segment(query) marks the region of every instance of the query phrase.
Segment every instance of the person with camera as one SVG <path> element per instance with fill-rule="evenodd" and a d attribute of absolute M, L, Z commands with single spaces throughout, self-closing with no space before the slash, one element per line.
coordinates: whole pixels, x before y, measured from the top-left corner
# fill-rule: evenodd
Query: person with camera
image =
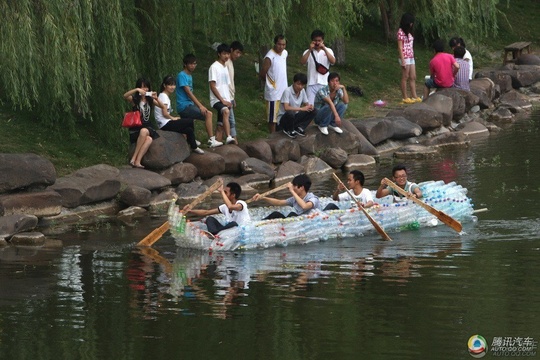
<path fill-rule="evenodd" d="M 137 168 L 145 168 L 140 162 L 148 150 L 153 140 L 160 136 L 153 128 L 150 121 L 150 116 L 153 106 L 158 106 L 163 109 L 164 105 L 159 100 L 156 92 L 152 92 L 150 82 L 144 78 L 139 78 L 136 82 L 136 87 L 128 91 L 123 95 L 124 99 L 133 105 L 133 111 L 140 111 L 142 125 L 129 128 L 130 143 L 136 146 L 130 161 L 130 166 Z"/>
<path fill-rule="evenodd" d="M 324 86 L 328 85 L 328 76 L 330 65 L 334 65 L 336 61 L 333 50 L 324 44 L 324 32 L 320 30 L 314 30 L 311 35 L 311 42 L 308 49 L 304 51 L 303 55 L 300 61 L 302 65 L 307 64 L 307 75 L 308 79 L 307 86 L 307 93 L 309 104 L 314 105 L 315 97 L 318 91 Z"/>

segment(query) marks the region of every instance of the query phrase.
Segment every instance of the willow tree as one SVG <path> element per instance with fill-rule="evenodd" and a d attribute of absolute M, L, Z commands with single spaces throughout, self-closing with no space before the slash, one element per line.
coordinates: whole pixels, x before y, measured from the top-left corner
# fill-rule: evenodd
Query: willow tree
<path fill-rule="evenodd" d="M 203 32 L 210 42 L 237 39 L 258 49 L 272 45 L 272 40 L 276 34 L 284 34 L 288 40 L 288 48 L 299 50 L 306 47 L 309 42 L 309 36 L 312 31 L 319 28 L 327 34 L 326 38 L 330 41 L 344 37 L 352 29 L 359 24 L 361 17 L 357 16 L 359 5 L 356 0 L 245 0 L 241 1 L 233 0 L 209 0 L 195 3 L 195 17 Z"/>
<path fill-rule="evenodd" d="M 110 0 L 106 1 L 86 0 L 73 1 L 67 0 L 5 0 L 0 3 L 0 11 L 6 15 L 0 23 L 0 46 L 1 56 L 0 86 L 2 99 L 16 108 L 33 111 L 40 125 L 55 129 L 66 128 L 76 139 L 78 125 L 91 123 L 95 131 L 105 142 L 118 143 L 118 136 L 126 136 L 119 126 L 123 112 L 127 109 L 121 95 L 129 88 L 133 87 L 138 76 L 147 75 L 156 82 L 166 73 L 178 71 L 181 67 L 185 39 L 190 39 L 190 22 L 185 21 L 185 9 L 192 3 L 187 0 L 168 1 L 150 0 Z"/>
<path fill-rule="evenodd" d="M 462 37 L 472 39 L 479 39 L 496 35 L 498 30 L 497 19 L 499 0 L 412 0 L 408 1 L 400 0 L 357 0 L 365 5 L 369 13 L 379 19 L 386 39 L 394 39 L 402 13 L 409 12 L 415 15 L 417 22 L 417 29 L 426 41 L 430 42 L 437 38 L 458 34 Z"/>

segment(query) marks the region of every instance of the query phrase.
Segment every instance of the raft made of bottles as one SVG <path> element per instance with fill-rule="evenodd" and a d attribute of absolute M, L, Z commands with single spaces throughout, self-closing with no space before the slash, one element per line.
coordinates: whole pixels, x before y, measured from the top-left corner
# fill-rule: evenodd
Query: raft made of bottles
<path fill-rule="evenodd" d="M 339 210 L 321 211 L 312 214 L 282 219 L 261 220 L 275 210 L 279 211 L 286 215 L 293 211 L 292 207 L 285 206 L 249 207 L 251 222 L 240 226 L 224 230 L 215 236 L 208 233 L 204 220 L 191 222 L 179 212 L 178 206 L 171 204 L 169 211 L 169 220 L 171 232 L 178 247 L 217 251 L 244 250 L 301 244 L 347 237 L 362 236 L 377 233 L 365 215 L 350 201 L 337 202 L 325 197 L 319 199 L 322 210 L 328 203 L 332 202 L 339 206 Z M 391 195 L 377 200 L 372 192 L 377 203 L 373 207 L 366 209 L 373 218 L 387 233 L 444 225 L 433 215 L 410 200 L 394 203 Z M 446 184 L 442 181 L 430 181 L 419 184 L 423 194 L 423 201 L 435 208 L 442 211 L 462 223 L 476 220 L 471 199 L 467 197 L 467 189 L 453 182 Z M 217 219 L 224 223 L 224 215 L 215 215 Z"/>

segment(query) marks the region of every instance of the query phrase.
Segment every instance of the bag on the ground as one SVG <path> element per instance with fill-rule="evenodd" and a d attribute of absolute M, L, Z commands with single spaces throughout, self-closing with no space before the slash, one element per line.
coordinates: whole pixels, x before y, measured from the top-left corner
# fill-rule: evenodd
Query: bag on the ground
<path fill-rule="evenodd" d="M 130 128 L 133 127 L 137 127 L 142 126 L 141 117 L 140 111 L 136 111 L 128 112 L 126 113 L 122 122 L 122 127 Z"/>
<path fill-rule="evenodd" d="M 329 69 L 325 66 L 317 61 L 313 52 L 312 50 L 311 54 L 313 58 L 315 65 L 316 71 L 319 73 L 323 75 L 327 74 L 329 71 Z"/>

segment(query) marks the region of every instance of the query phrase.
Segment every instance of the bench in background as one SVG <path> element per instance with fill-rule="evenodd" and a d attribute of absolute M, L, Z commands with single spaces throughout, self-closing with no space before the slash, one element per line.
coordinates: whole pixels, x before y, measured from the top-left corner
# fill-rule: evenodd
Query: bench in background
<path fill-rule="evenodd" d="M 503 65 L 509 63 L 515 63 L 516 59 L 522 54 L 523 50 L 527 50 L 527 53 L 531 54 L 530 53 L 530 48 L 531 42 L 517 42 L 507 46 L 504 48 L 505 52 L 504 60 L 503 61 Z M 508 59 L 509 52 L 510 53 L 512 53 L 512 59 Z"/>

